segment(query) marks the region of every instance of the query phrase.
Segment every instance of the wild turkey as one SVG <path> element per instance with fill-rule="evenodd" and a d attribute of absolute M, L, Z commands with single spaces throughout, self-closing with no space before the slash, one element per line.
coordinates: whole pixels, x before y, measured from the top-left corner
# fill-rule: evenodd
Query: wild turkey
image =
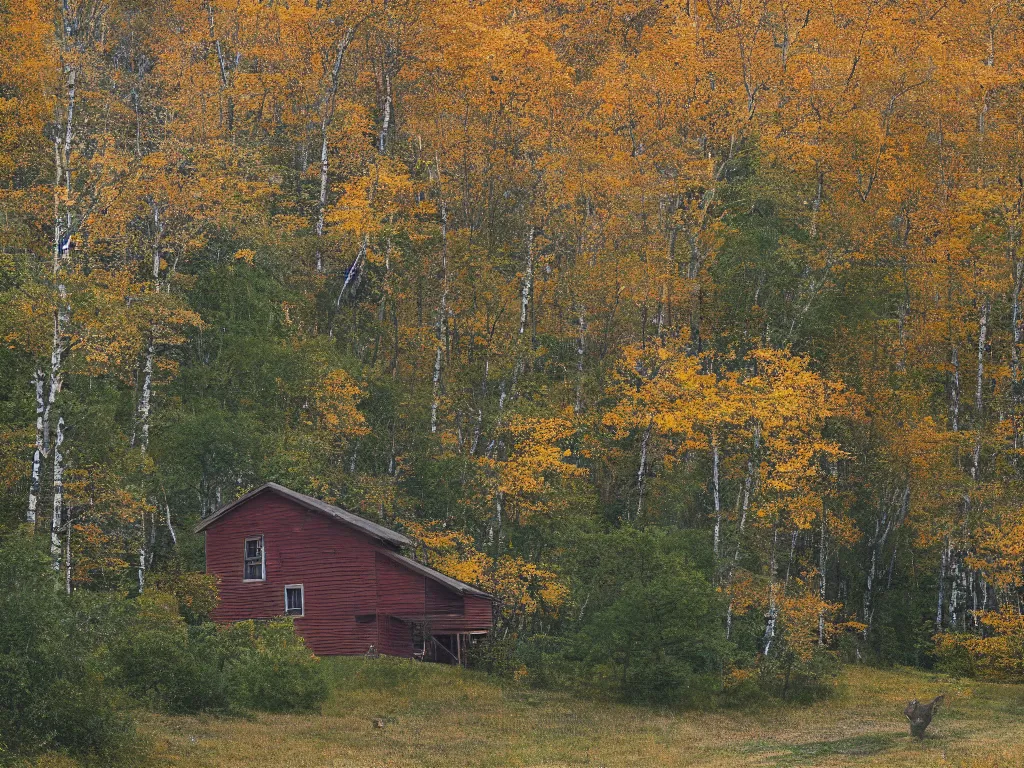
<path fill-rule="evenodd" d="M 925 730 L 930 723 L 935 712 L 944 700 L 944 694 L 938 696 L 930 702 L 922 704 L 916 699 L 909 702 L 905 708 L 904 713 L 910 724 L 911 735 L 919 739 L 923 739 Z"/>

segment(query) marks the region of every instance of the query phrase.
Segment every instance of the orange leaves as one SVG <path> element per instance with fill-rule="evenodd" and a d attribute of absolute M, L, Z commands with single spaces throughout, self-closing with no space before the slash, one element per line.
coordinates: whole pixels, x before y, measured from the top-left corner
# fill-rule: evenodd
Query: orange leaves
<path fill-rule="evenodd" d="M 364 417 L 358 410 L 357 405 L 363 394 L 355 380 L 344 369 L 336 369 L 327 373 L 314 389 L 313 396 L 316 410 L 322 425 L 330 435 L 347 439 L 367 434 L 368 430 Z"/>
<path fill-rule="evenodd" d="M 669 451 L 709 451 L 712 444 L 732 443 L 739 450 L 749 450 L 755 430 L 762 447 L 758 455 L 760 496 L 754 505 L 759 516 L 772 521 L 787 513 L 790 524 L 800 529 L 809 529 L 820 513 L 823 481 L 821 465 L 848 457 L 836 441 L 824 437 L 825 424 L 831 417 L 852 415 L 855 401 L 841 384 L 811 371 L 807 360 L 783 351 L 766 348 L 753 350 L 746 361 L 739 361 L 740 371 L 715 373 L 705 372 L 728 365 L 728 361 L 690 355 L 682 344 L 671 348 L 653 344 L 646 348 L 628 347 L 617 365 L 610 393 L 617 399 L 614 407 L 605 413 L 603 421 L 621 439 L 633 431 L 651 428 L 670 442 Z"/>
<path fill-rule="evenodd" d="M 353 177 L 339 187 L 340 195 L 326 215 L 326 221 L 340 234 L 357 241 L 364 237 L 377 237 L 395 222 L 397 215 L 402 217 L 401 227 L 414 223 L 407 220 L 417 207 L 414 202 L 414 183 L 406 169 L 396 162 L 381 158 L 366 170 L 364 174 Z"/>
<path fill-rule="evenodd" d="M 117 468 L 95 465 L 69 470 L 66 486 L 66 500 L 71 529 L 74 571 L 73 578 L 76 583 L 86 583 L 95 579 L 121 578 L 133 565 L 139 548 L 145 545 L 142 531 L 143 521 L 154 513 L 154 508 L 144 497 L 142 488 L 132 483 Z"/>
<path fill-rule="evenodd" d="M 830 618 L 836 613 L 840 606 L 822 600 L 812 583 L 796 580 L 785 593 L 778 597 L 778 611 L 787 647 L 800 661 L 808 662 L 819 647 L 819 618 L 823 615 Z M 826 641 L 830 639 L 841 630 L 829 619 L 825 624 Z"/>
<path fill-rule="evenodd" d="M 1013 682 L 1020 682 L 1024 677 L 1024 617 L 1015 606 L 1005 605 L 1000 610 L 980 611 L 975 614 L 985 633 L 980 636 L 963 633 L 945 632 L 935 636 L 937 655 L 941 663 L 957 667 L 955 671 L 959 673 L 975 673 L 990 679 Z"/>
<path fill-rule="evenodd" d="M 550 515 L 564 508 L 571 501 L 566 492 L 572 481 L 586 477 L 586 469 L 572 462 L 572 453 L 566 446 L 578 429 L 568 417 L 545 418 L 516 415 L 511 418 L 508 428 L 510 442 L 507 459 L 503 460 L 485 457 L 480 458 L 478 463 L 496 477 L 496 485 L 490 494 L 502 493 L 516 521 L 525 524 L 539 515 Z"/>
<path fill-rule="evenodd" d="M 407 531 L 424 546 L 426 563 L 452 577 L 475 585 L 499 598 L 502 611 L 506 619 L 519 621 L 543 611 L 554 614 L 567 602 L 569 594 L 567 586 L 559 580 L 554 572 L 518 557 L 503 555 L 495 559 L 476 548 L 472 538 L 465 533 L 448 529 L 438 522 L 417 523 L 406 521 L 405 526 Z"/>

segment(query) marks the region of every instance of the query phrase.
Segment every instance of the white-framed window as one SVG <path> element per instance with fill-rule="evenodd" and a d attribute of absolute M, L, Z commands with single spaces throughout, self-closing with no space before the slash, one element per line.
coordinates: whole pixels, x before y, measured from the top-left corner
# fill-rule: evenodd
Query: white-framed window
<path fill-rule="evenodd" d="M 284 590 L 285 604 L 285 615 L 296 616 L 300 617 L 304 615 L 304 588 L 302 584 L 295 584 L 291 585 L 287 585 Z"/>
<path fill-rule="evenodd" d="M 264 581 L 266 577 L 264 537 L 260 535 L 246 538 L 244 546 L 244 571 L 243 580 L 248 581 Z"/>

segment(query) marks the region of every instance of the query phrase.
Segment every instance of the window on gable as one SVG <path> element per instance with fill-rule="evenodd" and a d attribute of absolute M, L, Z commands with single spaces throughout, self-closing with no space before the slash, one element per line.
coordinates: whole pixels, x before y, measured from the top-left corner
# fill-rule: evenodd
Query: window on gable
<path fill-rule="evenodd" d="M 244 563 L 244 580 L 251 581 L 260 581 L 265 580 L 265 553 L 263 536 L 245 538 Z"/>
<path fill-rule="evenodd" d="M 285 614 L 293 616 L 302 616 L 304 613 L 304 590 L 303 585 L 289 585 L 285 587 Z"/>

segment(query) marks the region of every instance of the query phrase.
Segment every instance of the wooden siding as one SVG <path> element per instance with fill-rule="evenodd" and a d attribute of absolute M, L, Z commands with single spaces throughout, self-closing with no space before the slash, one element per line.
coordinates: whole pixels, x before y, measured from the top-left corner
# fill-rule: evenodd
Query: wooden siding
<path fill-rule="evenodd" d="M 413 641 L 413 630 L 411 624 L 393 617 L 382 617 L 380 624 L 381 636 L 378 651 L 383 654 L 411 658 L 414 652 Z"/>
<path fill-rule="evenodd" d="M 375 561 L 377 607 L 378 613 L 408 619 L 424 616 L 425 611 L 425 578 L 409 571 L 382 554 L 376 552 Z"/>
<path fill-rule="evenodd" d="M 451 632 L 475 632 L 485 630 L 489 631 L 493 624 L 493 603 L 488 599 L 468 595 L 463 597 L 464 610 L 462 616 L 455 616 L 437 617 L 431 620 L 430 626 L 434 633 Z"/>
<path fill-rule="evenodd" d="M 265 493 L 256 496 L 206 529 L 207 572 L 218 577 L 220 601 L 211 618 L 221 622 L 272 618 L 284 614 L 284 586 L 292 584 L 304 585 L 304 616 L 295 618 L 296 628 L 311 649 L 319 655 L 363 654 L 374 644 L 380 653 L 409 657 L 414 653 L 410 621 L 424 621 L 432 632 L 484 631 L 492 627 L 492 605 L 487 599 L 461 595 L 385 556 L 386 546 L 355 529 L 307 509 L 275 493 Z M 243 581 L 243 540 L 256 535 L 264 536 L 266 580 L 257 582 Z"/>

